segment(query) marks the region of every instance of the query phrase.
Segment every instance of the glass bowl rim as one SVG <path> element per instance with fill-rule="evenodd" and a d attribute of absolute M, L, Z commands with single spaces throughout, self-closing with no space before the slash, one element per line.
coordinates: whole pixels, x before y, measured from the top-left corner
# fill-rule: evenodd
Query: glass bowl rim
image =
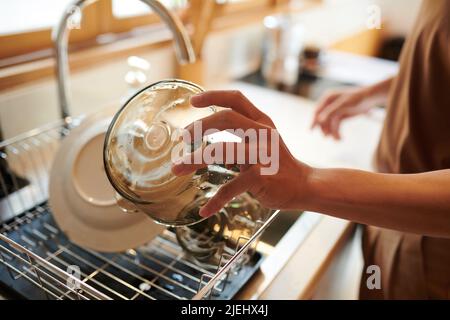
<path fill-rule="evenodd" d="M 192 86 L 198 89 L 202 92 L 206 91 L 204 88 L 197 84 L 189 81 L 180 79 L 173 78 L 171 79 L 164 79 L 150 84 L 137 91 L 137 92 L 127 99 L 127 100 L 116 113 L 113 117 L 110 123 L 106 132 L 103 147 L 103 164 L 107 178 L 114 189 L 121 197 L 128 201 L 132 203 L 145 205 L 147 204 L 151 204 L 151 202 L 131 197 L 118 188 L 111 175 L 112 175 L 107 164 L 107 143 L 109 140 L 113 129 L 116 122 L 119 117 L 124 111 L 132 100 L 143 92 L 151 88 L 161 84 L 171 84 L 169 83 L 182 84 Z"/>

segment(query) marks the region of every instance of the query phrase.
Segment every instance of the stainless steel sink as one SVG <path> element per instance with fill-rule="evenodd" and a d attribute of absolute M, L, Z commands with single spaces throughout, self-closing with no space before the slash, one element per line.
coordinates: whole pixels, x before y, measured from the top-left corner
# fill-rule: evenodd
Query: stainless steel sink
<path fill-rule="evenodd" d="M 282 211 L 266 230 L 264 232 L 261 237 L 260 241 L 275 247 L 276 245 L 297 220 L 298 220 L 302 213 L 301 211 Z"/>
<path fill-rule="evenodd" d="M 318 100 L 324 92 L 333 88 L 340 87 L 353 86 L 354 84 L 334 80 L 307 73 L 299 73 L 296 83 L 292 85 L 276 84 L 271 84 L 266 81 L 260 70 L 254 72 L 238 80 L 259 86 L 293 94 L 312 100 Z"/>

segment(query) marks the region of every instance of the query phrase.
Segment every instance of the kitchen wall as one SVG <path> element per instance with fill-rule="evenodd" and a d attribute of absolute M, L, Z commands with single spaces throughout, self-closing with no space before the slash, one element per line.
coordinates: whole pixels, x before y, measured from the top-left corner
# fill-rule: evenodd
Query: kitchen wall
<path fill-rule="evenodd" d="M 373 0 L 374 3 L 380 6 L 381 10 L 382 17 L 387 36 L 405 36 L 411 29 L 413 25 L 423 0 Z"/>
<path fill-rule="evenodd" d="M 210 37 L 206 43 L 204 49 L 206 77 L 206 83 L 216 84 L 217 82 L 241 76 L 258 67 L 262 40 L 262 29 L 260 24 L 246 26 L 238 30 L 234 30 L 217 33 Z M 59 113 L 55 79 L 45 79 L 0 94 L 0 123 L 5 139 L 58 119 Z M 126 59 L 118 59 L 112 62 L 104 63 L 99 61 L 98 66 L 73 73 L 70 78 L 71 114 L 76 115 L 87 113 L 115 104 L 119 107 L 121 99 L 127 94 L 129 89 L 124 80 L 124 76 L 129 70 Z M 148 61 L 151 66 L 147 74 L 148 84 L 161 79 L 176 77 L 176 66 L 173 48 L 171 47 L 159 49 L 140 56 Z"/>
<path fill-rule="evenodd" d="M 264 36 L 264 29 L 261 22 L 215 33 L 207 39 L 204 50 L 205 82 L 211 85 L 231 79 L 240 77 L 256 69 L 259 65 Z M 53 79 L 47 79 L 12 90 L 0 94 L 0 124 L 5 138 L 11 137 L 28 130 L 58 119 L 59 115 L 58 106 L 56 98 L 56 87 Z M 365 23 L 367 16 L 367 6 L 375 0 L 325 0 L 323 6 L 296 15 L 294 20 L 304 26 L 303 38 L 296 41 L 313 42 L 321 46 L 326 47 L 365 28 Z M 119 107 L 121 98 L 126 95 L 128 90 L 124 77 L 128 69 L 125 59 L 120 59 L 104 64 L 100 60 L 97 67 L 75 72 L 71 77 L 72 114 L 77 115 L 115 104 Z M 148 82 L 154 81 L 175 76 L 175 61 L 172 47 L 155 50 L 140 56 L 152 63 L 148 74 Z M 398 15 L 397 10 L 401 7 L 389 5 L 391 15 L 396 17 L 400 16 L 404 17 L 409 15 Z M 405 1 L 417 3 L 421 0 L 395 0 L 405 5 Z M 376 0 L 379 4 L 386 5 L 387 1 L 383 0 Z"/>

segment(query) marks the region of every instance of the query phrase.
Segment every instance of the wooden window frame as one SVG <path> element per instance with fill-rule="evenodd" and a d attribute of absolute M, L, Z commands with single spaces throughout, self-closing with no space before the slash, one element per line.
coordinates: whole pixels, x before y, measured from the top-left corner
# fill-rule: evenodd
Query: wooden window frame
<path fill-rule="evenodd" d="M 47 28 L 42 30 L 32 31 L 28 31 L 15 34 L 5 35 L 0 35 L 0 46 L 2 49 L 0 52 L 0 60 L 3 59 L 13 58 L 22 55 L 28 54 L 40 50 L 47 49 L 52 47 L 51 34 L 51 28 Z M 98 13 L 103 1 L 96 2 L 86 7 L 83 11 L 83 16 L 80 30 L 71 30 L 70 43 L 80 43 L 94 38 L 100 32 L 99 27 Z"/>
<path fill-rule="evenodd" d="M 100 0 L 84 8 L 81 30 L 72 30 L 70 37 L 70 63 L 71 69 L 85 68 L 94 62 L 105 61 L 138 52 L 147 52 L 153 48 L 169 45 L 171 41 L 170 35 L 165 35 L 158 32 L 151 32 L 161 30 L 158 17 L 153 14 L 118 19 L 112 16 L 112 0 Z M 0 92 L 15 87 L 43 78 L 53 76 L 53 67 L 54 63 L 51 38 L 50 34 L 52 30 L 48 29 L 0 37 Z M 261 20 L 264 16 L 289 11 L 289 0 L 249 0 L 242 3 L 230 3 L 221 5 L 213 19 L 213 26 L 209 29 L 213 32 L 235 27 Z M 187 8 L 179 11 L 177 13 L 190 32 L 196 27 L 194 5 Z M 305 0 L 305 6 L 300 11 L 307 10 L 320 4 L 322 0 Z M 114 35 L 106 43 L 104 39 L 98 41 L 99 35 L 112 33 Z M 133 32 L 141 26 L 146 32 Z M 212 1 L 210 0 L 189 0 L 193 3 L 197 1 Z M 98 14 L 102 14 L 102 19 L 98 18 Z M 105 11 L 111 13 L 105 15 Z"/>
<path fill-rule="evenodd" d="M 123 18 L 118 18 L 113 15 L 112 4 L 112 0 L 100 0 L 83 8 L 83 17 L 80 30 L 71 30 L 69 42 L 84 48 L 94 43 L 97 36 L 102 34 L 115 33 L 124 33 L 129 32 L 136 28 L 159 23 L 159 18 L 154 14 L 147 14 Z M 51 27 L 46 29 L 34 31 L 28 31 L 20 33 L 7 35 L 0 35 L 0 67 L 19 63 L 27 59 L 19 56 L 26 55 L 41 50 L 49 49 L 52 47 L 51 34 Z M 281 0 L 249 0 L 242 3 L 233 3 L 222 5 L 219 16 L 222 17 L 228 15 L 251 11 L 257 9 L 266 8 L 279 2 Z M 177 12 L 184 22 L 189 20 L 188 9 Z M 14 60 L 19 61 L 14 64 Z"/>

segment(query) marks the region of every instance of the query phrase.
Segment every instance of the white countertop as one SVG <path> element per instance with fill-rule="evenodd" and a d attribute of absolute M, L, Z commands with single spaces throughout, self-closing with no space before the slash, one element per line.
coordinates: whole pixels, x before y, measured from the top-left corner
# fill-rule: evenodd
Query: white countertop
<path fill-rule="evenodd" d="M 377 144 L 382 125 L 384 114 L 383 110 L 376 110 L 370 115 L 359 116 L 344 122 L 342 129 L 342 140 L 338 142 L 330 138 L 326 138 L 319 130 L 310 130 L 311 123 L 315 106 L 314 102 L 289 94 L 283 93 L 241 82 L 233 82 L 219 87 L 222 89 L 239 90 L 244 94 L 261 110 L 272 118 L 279 131 L 281 136 L 294 156 L 308 164 L 320 167 L 341 167 L 367 169 L 371 169 L 371 161 L 373 152 Z"/>
<path fill-rule="evenodd" d="M 315 102 L 294 95 L 288 94 L 242 82 L 236 81 L 209 87 L 219 89 L 240 90 L 261 110 L 272 118 L 282 137 L 294 155 L 299 159 L 313 166 L 324 167 L 337 167 L 356 168 L 370 170 L 373 152 L 377 145 L 384 118 L 384 110 L 380 109 L 373 110 L 370 115 L 363 115 L 344 121 L 342 127 L 342 140 L 337 142 L 330 138 L 325 138 L 318 129 L 311 132 L 310 128 L 315 106 Z M 357 84 L 363 86 L 372 84 L 393 76 L 398 72 L 398 63 L 380 59 L 331 50 L 322 54 L 322 65 L 319 76 L 330 80 Z"/>

